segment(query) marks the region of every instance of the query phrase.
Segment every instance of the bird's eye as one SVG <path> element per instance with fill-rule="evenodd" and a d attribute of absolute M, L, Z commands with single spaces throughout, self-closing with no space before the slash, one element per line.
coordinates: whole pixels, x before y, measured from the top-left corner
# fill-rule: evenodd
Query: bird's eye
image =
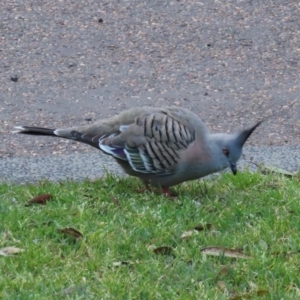
<path fill-rule="evenodd" d="M 223 149 L 223 152 L 226 157 L 229 157 L 230 153 L 231 152 L 227 149 Z"/>

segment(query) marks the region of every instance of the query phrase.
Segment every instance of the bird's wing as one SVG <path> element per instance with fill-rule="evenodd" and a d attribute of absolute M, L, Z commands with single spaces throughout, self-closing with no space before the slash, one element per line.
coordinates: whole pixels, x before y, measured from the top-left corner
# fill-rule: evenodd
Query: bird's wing
<path fill-rule="evenodd" d="M 114 158 L 128 161 L 132 169 L 138 172 L 144 173 L 166 175 L 174 173 L 177 165 L 181 158 L 181 152 L 187 149 L 195 140 L 195 130 L 193 125 L 188 118 L 178 110 L 174 111 L 166 109 L 147 111 L 135 117 L 133 124 L 122 125 L 122 120 L 118 120 L 119 127 L 117 131 L 102 135 L 92 135 L 88 133 L 83 134 L 75 130 L 71 132 L 75 139 L 86 142 L 89 140 L 91 145 L 96 145 L 105 153 L 113 156 Z"/>

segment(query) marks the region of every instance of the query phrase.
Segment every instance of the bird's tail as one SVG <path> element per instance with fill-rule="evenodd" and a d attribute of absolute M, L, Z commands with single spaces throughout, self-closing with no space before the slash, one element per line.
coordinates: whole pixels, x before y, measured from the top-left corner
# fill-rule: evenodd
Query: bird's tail
<path fill-rule="evenodd" d="M 14 133 L 30 135 L 49 136 L 54 136 L 62 138 L 69 139 L 81 142 L 87 144 L 88 144 L 99 149 L 99 140 L 100 136 L 94 136 L 89 134 L 83 133 L 81 133 L 77 131 L 69 129 L 64 130 L 60 130 L 45 128 L 38 127 L 22 126 L 17 126 L 14 131 L 11 132 Z"/>
<path fill-rule="evenodd" d="M 17 126 L 14 131 L 11 132 L 13 133 L 17 133 L 22 134 L 33 135 L 50 136 L 57 136 L 55 133 L 55 129 L 43 128 L 39 127 L 21 126 Z"/>

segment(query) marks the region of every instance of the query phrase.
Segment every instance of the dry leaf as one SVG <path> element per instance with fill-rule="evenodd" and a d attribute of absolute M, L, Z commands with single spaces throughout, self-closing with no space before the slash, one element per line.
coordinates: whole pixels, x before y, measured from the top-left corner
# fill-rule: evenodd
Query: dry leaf
<path fill-rule="evenodd" d="M 183 239 L 185 239 L 192 236 L 195 232 L 196 231 L 186 231 L 185 233 L 184 231 L 180 238 Z"/>
<path fill-rule="evenodd" d="M 150 251 L 152 251 L 157 248 L 155 245 L 151 244 L 147 246 L 147 249 Z M 152 240 L 153 242 L 157 242 L 155 241 L 158 239 L 154 238 Z"/>
<path fill-rule="evenodd" d="M 239 250 L 222 247 L 207 247 L 199 250 L 207 255 L 216 256 L 221 256 L 234 258 L 249 259 L 252 257 L 245 254 L 241 251 Z"/>
<path fill-rule="evenodd" d="M 265 175 L 266 174 L 275 173 L 283 175 L 287 177 L 299 177 L 299 174 L 282 169 L 274 166 L 263 164 L 259 164 L 252 161 L 250 162 L 257 166 L 261 173 Z"/>
<path fill-rule="evenodd" d="M 250 162 L 256 166 L 260 171 L 263 174 L 275 173 L 283 175 L 287 177 L 295 177 L 300 178 L 300 176 L 299 174 L 295 172 L 291 172 L 274 166 L 264 164 L 260 164 L 255 162 L 251 159 L 250 158 Z"/>
<path fill-rule="evenodd" d="M 152 251 L 156 254 L 167 255 L 171 255 L 173 251 L 173 248 L 168 246 L 162 246 L 157 248 L 156 248 Z"/>
<path fill-rule="evenodd" d="M 255 297 L 255 295 L 260 297 L 264 296 L 269 293 L 268 292 L 267 290 L 259 290 L 255 292 L 243 293 L 245 294 L 236 295 L 233 297 L 229 299 L 232 300 L 240 300 L 253 298 L 254 295 Z"/>
<path fill-rule="evenodd" d="M 83 237 L 83 234 L 77 230 L 73 228 L 64 228 L 62 229 L 57 229 L 57 231 L 63 233 L 68 236 L 72 237 L 76 239 Z"/>
<path fill-rule="evenodd" d="M 227 291 L 227 289 L 226 285 L 224 281 L 219 281 L 217 282 L 217 286 L 220 290 L 224 291 Z"/>
<path fill-rule="evenodd" d="M 248 294 L 244 294 L 236 295 L 229 299 L 232 300 L 239 300 L 246 299 L 250 297 L 250 293 Z"/>
<path fill-rule="evenodd" d="M 297 173 L 292 172 L 276 167 L 269 165 L 265 165 L 265 164 L 261 166 L 261 172 L 262 174 L 275 173 L 283 175 L 287 177 L 292 177 L 297 176 Z"/>
<path fill-rule="evenodd" d="M 300 252 L 300 250 L 292 252 L 274 252 L 270 254 L 276 256 L 281 256 L 281 255 L 287 258 L 293 256 L 291 255 L 299 254 Z"/>
<path fill-rule="evenodd" d="M 268 249 L 268 245 L 265 241 L 261 239 L 259 242 L 259 247 L 260 245 L 261 249 L 266 251 Z"/>
<path fill-rule="evenodd" d="M 115 197 L 111 197 L 111 198 L 113 202 L 116 206 L 120 206 L 120 204 L 119 200 Z"/>
<path fill-rule="evenodd" d="M 0 255 L 4 256 L 8 256 L 17 254 L 24 251 L 25 250 L 17 247 L 12 246 L 8 246 L 10 247 L 7 247 L 0 249 Z"/>
<path fill-rule="evenodd" d="M 135 263 L 132 261 L 120 261 L 118 262 L 113 262 L 113 266 L 116 267 L 122 266 L 123 265 L 127 266 L 128 265 L 132 265 Z"/>
<path fill-rule="evenodd" d="M 80 294 L 84 293 L 85 289 L 85 287 L 83 286 L 72 286 L 63 290 L 59 293 L 56 295 L 69 296 L 73 294 L 77 294 L 80 293 Z"/>
<path fill-rule="evenodd" d="M 201 225 L 203 224 L 201 224 L 194 227 L 195 230 L 200 231 L 206 230 L 210 230 L 214 229 L 214 226 L 212 224 L 208 223 L 206 224 Z"/>
<path fill-rule="evenodd" d="M 225 265 L 223 268 L 222 267 L 218 273 L 217 272 L 216 279 L 217 279 L 223 276 L 229 275 L 228 274 L 230 270 L 231 269 L 229 265 Z"/>
<path fill-rule="evenodd" d="M 214 226 L 212 224 L 206 223 L 208 224 L 203 224 L 203 225 L 201 224 L 194 227 L 193 230 L 188 231 L 184 232 L 181 236 L 181 239 L 184 239 L 189 237 L 201 231 L 214 229 Z"/>
<path fill-rule="evenodd" d="M 256 292 L 257 296 L 263 296 L 267 294 L 268 294 L 268 290 L 259 290 Z"/>
<path fill-rule="evenodd" d="M 40 204 L 45 205 L 47 201 L 51 200 L 54 197 L 50 194 L 43 194 L 39 195 L 33 198 L 27 202 L 27 205 L 36 204 Z"/>

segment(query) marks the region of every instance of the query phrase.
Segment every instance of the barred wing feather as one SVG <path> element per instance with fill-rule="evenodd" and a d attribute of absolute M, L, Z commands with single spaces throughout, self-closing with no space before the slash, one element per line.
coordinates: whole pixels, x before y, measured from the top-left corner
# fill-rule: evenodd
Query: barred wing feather
<path fill-rule="evenodd" d="M 163 113 L 154 113 L 140 116 L 135 119 L 135 123 L 127 126 L 121 126 L 119 136 L 108 137 L 99 139 L 99 148 L 118 159 L 122 159 L 126 158 L 132 169 L 138 172 L 156 174 L 166 175 L 174 173 L 178 162 L 180 159 L 180 152 L 188 147 L 195 139 L 195 133 L 193 129 L 189 128 L 171 116 Z M 141 139 L 144 142 L 140 143 Z M 123 143 L 119 144 L 121 140 Z"/>

